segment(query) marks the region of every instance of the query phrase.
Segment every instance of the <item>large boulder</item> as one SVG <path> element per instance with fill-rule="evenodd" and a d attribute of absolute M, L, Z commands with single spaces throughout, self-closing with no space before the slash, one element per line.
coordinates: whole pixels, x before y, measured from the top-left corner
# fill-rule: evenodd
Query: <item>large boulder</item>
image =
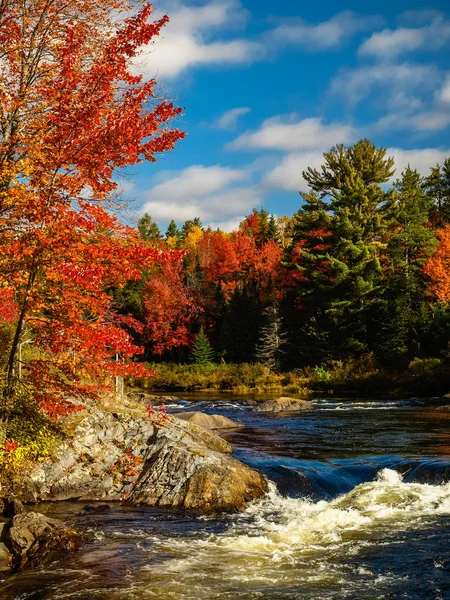
<path fill-rule="evenodd" d="M 0 541 L 0 576 L 0 580 L 9 575 L 12 565 L 12 558 L 11 554 L 8 549 L 3 542 Z M 0 540 L 2 539 L 4 529 L 6 525 L 4 523 L 0 523 Z"/>
<path fill-rule="evenodd" d="M 81 542 L 82 538 L 80 534 L 57 519 L 52 519 L 40 513 L 34 512 L 17 514 L 5 527 L 2 536 L 2 541 L 12 555 L 12 564 L 14 572 L 25 567 L 34 567 L 47 564 L 65 552 L 71 552 L 77 549 Z"/>
<path fill-rule="evenodd" d="M 215 414 L 211 415 L 200 412 L 191 411 L 189 412 L 185 412 L 175 413 L 177 418 L 202 427 L 209 430 L 239 428 L 243 427 L 243 425 L 224 416 Z"/>
<path fill-rule="evenodd" d="M 204 512 L 239 510 L 245 508 L 249 501 L 264 495 L 267 484 L 262 475 L 229 456 L 232 446 L 212 432 L 172 416 L 162 422 L 157 416 L 149 418 L 137 418 L 129 414 L 120 414 L 91 409 L 76 427 L 72 437 L 60 446 L 53 460 L 39 464 L 24 482 L 21 494 L 27 501 L 72 499 L 105 502 L 121 500 L 144 505 L 192 509 Z"/>
<path fill-rule="evenodd" d="M 274 399 L 270 399 L 261 403 L 256 404 L 253 409 L 254 412 L 289 412 L 300 411 L 313 408 L 311 402 L 301 399 L 286 397 L 282 397 Z"/>

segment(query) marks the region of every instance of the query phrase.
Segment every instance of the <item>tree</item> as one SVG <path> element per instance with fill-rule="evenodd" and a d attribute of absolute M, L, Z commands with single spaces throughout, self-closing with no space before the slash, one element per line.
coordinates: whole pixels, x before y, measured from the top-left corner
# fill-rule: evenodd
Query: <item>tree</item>
<path fill-rule="evenodd" d="M 283 329 L 282 319 L 279 314 L 278 306 L 274 305 L 269 307 L 264 311 L 263 316 L 265 322 L 261 329 L 259 342 L 257 346 L 256 357 L 263 363 L 271 369 L 277 371 L 281 369 L 282 363 L 285 356 L 288 339 L 287 333 Z"/>
<path fill-rule="evenodd" d="M 191 359 L 194 364 L 199 365 L 206 365 L 211 364 L 214 360 L 215 354 L 213 349 L 204 331 L 202 326 L 199 332 L 195 339 L 191 354 Z"/>
<path fill-rule="evenodd" d="M 165 235 L 165 239 L 168 247 L 173 249 L 179 247 L 180 242 L 181 238 L 181 233 L 176 224 L 174 220 L 171 220 Z"/>
<path fill-rule="evenodd" d="M 434 205 L 434 220 L 440 227 L 450 222 L 450 158 L 447 158 L 442 165 L 437 165 L 431 169 L 431 174 L 427 177 L 425 182 L 428 195 L 433 199 Z"/>
<path fill-rule="evenodd" d="M 427 261 L 423 268 L 423 272 L 429 278 L 428 285 L 428 291 L 434 295 L 438 300 L 444 303 L 450 302 L 450 224 L 437 232 L 439 242 L 436 253 Z"/>
<path fill-rule="evenodd" d="M 386 206 L 391 194 L 381 187 L 394 173 L 393 158 L 386 158 L 386 150 L 376 148 L 369 140 L 362 140 L 352 146 L 339 145 L 324 154 L 325 161 L 320 171 L 309 167 L 303 175 L 310 188 L 310 193 L 302 193 L 304 204 L 297 213 L 291 250 L 293 262 L 302 275 L 298 283 L 300 301 L 307 318 L 304 333 L 319 352 L 332 353 L 336 352 L 340 357 L 360 352 L 367 348 L 370 309 L 377 302 L 380 292 L 382 254 L 386 247 L 385 238 L 385 222 Z M 323 345 L 323 332 L 330 343 Z"/>
<path fill-rule="evenodd" d="M 151 216 L 147 212 L 139 220 L 137 228 L 141 236 L 145 241 L 152 242 L 161 240 L 162 236 L 159 229 L 157 224 L 153 220 Z"/>
<path fill-rule="evenodd" d="M 201 309 L 197 304 L 194 293 L 186 286 L 181 251 L 175 260 L 163 260 L 152 272 L 143 290 L 144 313 L 143 317 L 144 329 L 144 339 L 152 353 L 158 355 L 175 350 L 183 351 L 183 347 L 189 347 L 194 337 L 193 330 Z"/>
<path fill-rule="evenodd" d="M 379 308 L 375 317 L 380 325 L 375 332 L 377 354 L 382 361 L 398 367 L 405 366 L 415 354 L 420 354 L 422 332 L 428 327 L 429 313 L 426 300 L 422 269 L 423 266 L 436 247 L 437 241 L 434 229 L 430 225 L 433 208 L 433 201 L 425 192 L 422 179 L 419 173 L 408 166 L 394 184 L 394 194 L 387 207 L 387 217 L 390 221 L 388 249 L 389 264 L 385 265 L 384 273 L 385 279 L 385 288 Z"/>
<path fill-rule="evenodd" d="M 151 5 L 141 2 L 131 18 L 119 19 L 132 5 L 124 0 L 103 0 L 95 4 L 84 0 L 25 0 L 21 3 L 5 1 L 0 5 L 0 59 L 2 63 L 0 129 L 0 278 L 13 288 L 18 311 L 4 379 L 0 419 L 3 437 L 18 387 L 30 386 L 42 407 L 55 414 L 73 406 L 64 401 L 67 395 L 96 394 L 105 375 L 143 372 L 142 368 L 127 362 L 113 362 L 111 358 L 120 353 L 126 360 L 139 351 L 124 328 L 140 326 L 133 319 L 115 313 L 111 297 L 104 291 L 111 286 L 121 287 L 129 279 L 137 278 L 154 260 L 156 252 L 140 244 L 135 232 L 119 223 L 108 211 L 112 193 L 117 186 L 112 177 L 117 169 L 145 160 L 154 161 L 158 153 L 170 149 L 184 134 L 168 124 L 180 111 L 167 102 L 146 102 L 154 96 L 155 80 L 146 81 L 130 72 L 131 62 L 142 46 L 150 42 L 167 22 L 167 17 L 149 23 Z M 32 328 L 37 357 L 26 364 L 22 380 L 18 381 L 18 355 L 25 324 Z"/>

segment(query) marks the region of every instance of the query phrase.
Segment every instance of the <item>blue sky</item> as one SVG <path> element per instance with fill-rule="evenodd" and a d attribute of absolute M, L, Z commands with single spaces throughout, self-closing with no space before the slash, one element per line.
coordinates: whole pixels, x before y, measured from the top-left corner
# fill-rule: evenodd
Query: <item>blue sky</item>
<path fill-rule="evenodd" d="M 305 189 L 301 170 L 322 164 L 322 153 L 338 142 L 351 143 L 365 137 L 390 150 L 400 171 L 409 163 L 423 173 L 450 154 L 450 8 L 447 1 L 381 0 L 377 3 L 353 0 L 210 0 L 154 0 L 155 15 L 169 14 L 171 20 L 160 39 L 144 51 L 134 67 L 146 77 L 157 77 L 159 93 L 185 109 L 177 125 L 188 133 L 173 151 L 160 156 L 157 163 L 133 167 L 123 188 L 136 213 L 149 212 L 164 230 L 171 218 L 181 223 L 198 215 L 204 223 L 230 230 L 254 207 L 263 207 L 278 216 L 295 212 L 301 203 L 298 189 Z"/>

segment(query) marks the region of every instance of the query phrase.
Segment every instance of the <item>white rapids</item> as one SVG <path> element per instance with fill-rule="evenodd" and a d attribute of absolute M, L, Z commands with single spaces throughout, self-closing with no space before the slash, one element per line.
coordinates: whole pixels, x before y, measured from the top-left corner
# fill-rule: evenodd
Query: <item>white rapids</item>
<path fill-rule="evenodd" d="M 147 567 L 152 576 L 147 591 L 153 598 L 216 598 L 236 598 L 240 596 L 260 598 L 256 590 L 272 585 L 281 590 L 286 589 L 286 598 L 291 598 L 288 592 L 301 581 L 311 590 L 317 588 L 318 592 L 325 586 L 330 590 L 349 581 L 347 575 L 352 568 L 346 561 L 371 546 L 389 544 L 389 535 L 393 532 L 404 532 L 421 528 L 442 515 L 450 515 L 450 483 L 435 485 L 403 482 L 401 475 L 394 470 L 382 469 L 374 481 L 360 484 L 348 493 L 329 501 L 312 502 L 308 500 L 282 497 L 271 483 L 269 493 L 263 500 L 253 504 L 243 514 L 231 517 L 230 526 L 225 533 L 207 535 L 190 540 L 173 537 L 157 542 L 153 550 L 173 557 Z M 358 573 L 359 581 L 372 579 L 374 585 L 381 588 L 391 583 L 389 577 L 377 577 L 368 568 L 360 567 Z M 228 582 L 228 595 L 223 588 L 223 581 Z M 297 597 L 322 597 L 305 595 Z"/>

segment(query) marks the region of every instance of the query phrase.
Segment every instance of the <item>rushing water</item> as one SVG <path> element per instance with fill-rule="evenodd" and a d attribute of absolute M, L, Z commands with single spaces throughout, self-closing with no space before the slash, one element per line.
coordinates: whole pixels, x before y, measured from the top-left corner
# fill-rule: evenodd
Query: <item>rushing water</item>
<path fill-rule="evenodd" d="M 315 400 L 315 410 L 287 416 L 253 413 L 244 403 L 226 398 L 206 399 L 169 405 L 171 411 L 191 409 L 224 415 L 246 424 L 245 428 L 224 434 L 237 448 L 234 456 L 263 471 L 272 483 L 267 498 L 250 506 L 243 514 L 210 518 L 148 508 L 116 507 L 104 514 L 83 513 L 80 503 L 44 504 L 37 508 L 90 533 L 90 541 L 79 554 L 54 564 L 44 570 L 26 572 L 9 579 L 0 590 L 2 600 L 54 599 L 99 600 L 201 600 L 400 599 L 450 600 L 450 414 L 432 408 L 412 407 L 406 402 L 373 402 L 358 400 Z"/>

